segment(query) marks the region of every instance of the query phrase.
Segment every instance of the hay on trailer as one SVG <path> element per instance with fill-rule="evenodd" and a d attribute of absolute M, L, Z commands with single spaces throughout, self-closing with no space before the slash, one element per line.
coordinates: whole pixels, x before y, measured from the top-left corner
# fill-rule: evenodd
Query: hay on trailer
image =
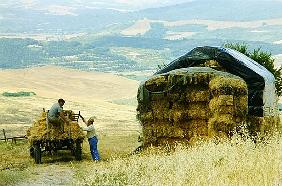
<path fill-rule="evenodd" d="M 27 135 L 30 142 L 42 140 L 53 140 L 74 139 L 83 139 L 85 136 L 78 123 L 73 121 L 68 124 L 64 123 L 64 129 L 62 132 L 61 126 L 51 123 L 49 123 L 49 128 L 47 128 L 46 121 L 46 117 L 47 113 L 43 112 L 40 117 L 29 129 Z M 68 113 L 74 113 L 69 111 Z"/>

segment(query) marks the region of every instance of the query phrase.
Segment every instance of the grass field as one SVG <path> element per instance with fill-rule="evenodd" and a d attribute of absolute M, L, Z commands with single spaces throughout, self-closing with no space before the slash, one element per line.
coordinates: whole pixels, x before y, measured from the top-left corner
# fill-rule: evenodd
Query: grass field
<path fill-rule="evenodd" d="M 43 160 L 45 164 L 35 165 L 28 154 L 28 144 L 23 142 L 18 144 L 6 143 L 0 143 L 0 152 L 1 158 L 0 169 L 0 185 L 35 185 L 35 183 L 69 185 L 281 185 L 282 181 L 282 138 L 277 136 L 266 142 L 262 142 L 255 144 L 252 140 L 235 137 L 230 141 L 221 142 L 217 143 L 213 142 L 200 143 L 196 146 L 192 147 L 177 146 L 176 149 L 156 149 L 150 148 L 139 154 L 131 155 L 129 154 L 136 145 L 136 136 L 123 134 L 119 136 L 114 135 L 100 138 L 99 149 L 103 158 L 101 162 L 92 162 L 86 140 L 83 145 L 83 161 L 79 162 L 73 160 L 69 153 L 62 151 L 52 157 L 45 156 Z M 50 170 L 53 166 L 56 170 Z M 60 169 L 60 173 L 56 174 Z"/>
<path fill-rule="evenodd" d="M 48 68 L 50 75 L 56 71 L 63 72 L 63 76 L 76 75 L 76 78 L 68 79 L 61 77 L 62 83 L 69 84 L 75 80 L 77 86 L 75 90 L 71 87 L 66 87 L 62 90 L 56 87 L 55 78 L 46 88 L 46 79 L 39 73 L 23 72 L 30 75 L 22 82 L 16 83 L 16 74 L 20 76 L 21 71 L 6 72 L 6 76 L 14 83 L 13 90 L 22 91 L 22 84 L 28 85 L 28 91 L 34 91 L 37 95 L 26 97 L 8 97 L 0 96 L 0 128 L 6 128 L 9 135 L 24 134 L 26 130 L 39 115 L 43 107 L 48 108 L 53 104 L 57 97 L 63 97 L 67 100 L 65 110 L 73 109 L 76 113 L 79 109 L 86 118 L 93 115 L 97 116 L 96 127 L 99 141 L 98 146 L 102 160 L 98 162 L 92 162 L 88 143 L 86 139 L 83 144 L 83 161 L 75 161 L 68 151 L 61 151 L 51 156 L 43 155 L 43 164 L 36 165 L 29 155 L 29 145 L 26 140 L 14 144 L 10 141 L 6 143 L 0 140 L 0 186 L 13 185 L 27 186 L 34 185 L 282 185 L 282 139 L 279 135 L 268 141 L 255 144 L 249 139 L 234 138 L 230 141 L 220 142 L 206 142 L 193 147 L 185 147 L 179 146 L 174 149 L 147 149 L 141 153 L 132 155 L 133 151 L 140 145 L 137 139 L 141 130 L 138 122 L 135 117 L 136 113 L 136 97 L 137 82 L 118 77 L 100 74 L 92 74 L 63 69 Z M 11 91 L 8 83 L 1 88 L 1 92 Z M 91 86 L 85 90 L 85 80 Z M 84 94 L 78 94 L 78 90 L 84 90 Z M 0 79 L 0 84 L 5 85 L 5 81 Z M 56 77 L 61 75 L 57 72 Z M 90 97 L 85 97 L 86 93 Z"/>

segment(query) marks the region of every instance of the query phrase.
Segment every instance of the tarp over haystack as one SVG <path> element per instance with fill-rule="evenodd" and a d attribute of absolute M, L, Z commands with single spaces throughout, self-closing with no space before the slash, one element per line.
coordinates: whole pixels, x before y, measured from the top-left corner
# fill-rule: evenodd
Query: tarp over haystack
<path fill-rule="evenodd" d="M 195 48 L 186 54 L 173 61 L 164 68 L 158 71 L 155 75 L 169 72 L 176 69 L 198 66 L 204 63 L 209 60 L 215 60 L 228 72 L 244 79 L 247 84 L 248 88 L 248 96 L 249 114 L 255 116 L 273 116 L 278 114 L 277 100 L 277 96 L 275 90 L 275 79 L 272 73 L 262 66 L 255 61 L 239 52 L 232 49 L 219 47 L 212 47 L 207 46 L 203 47 L 199 47 Z"/>

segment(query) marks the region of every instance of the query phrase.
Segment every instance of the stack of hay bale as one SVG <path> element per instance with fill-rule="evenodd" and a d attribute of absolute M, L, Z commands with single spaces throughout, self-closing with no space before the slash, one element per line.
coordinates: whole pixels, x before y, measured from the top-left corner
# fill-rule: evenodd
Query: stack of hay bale
<path fill-rule="evenodd" d="M 210 81 L 209 86 L 211 92 L 212 98 L 209 103 L 209 107 L 212 113 L 212 115 L 209 121 L 209 136 L 219 137 L 223 137 L 223 136 L 227 137 L 232 135 L 232 133 L 238 129 L 240 123 L 245 122 L 247 118 L 248 104 L 248 99 L 247 86 L 245 82 L 241 79 L 226 77 L 219 76 L 214 78 Z"/>
<path fill-rule="evenodd" d="M 36 141 L 57 140 L 72 139 L 74 140 L 79 139 L 83 139 L 85 135 L 84 134 L 77 122 L 73 121 L 68 124 L 64 124 L 64 129 L 63 133 L 61 130 L 61 126 L 58 126 L 51 123 L 49 123 L 49 127 L 47 127 L 46 120 L 46 118 L 47 112 L 42 112 L 41 117 L 31 126 L 27 132 L 27 136 L 30 142 Z M 66 111 L 69 115 L 70 119 L 72 117 L 71 114 L 72 112 Z"/>
<path fill-rule="evenodd" d="M 190 143 L 196 139 L 201 138 L 206 138 L 223 134 L 227 136 L 233 135 L 231 131 L 235 130 L 241 123 L 246 121 L 248 96 L 247 91 L 247 86 L 244 80 L 229 73 L 217 71 L 207 67 L 190 67 L 190 68 L 174 70 L 164 74 L 157 75 L 140 85 L 138 93 L 138 101 L 137 116 L 143 128 L 143 138 L 144 146 L 153 145 L 163 145 L 177 142 L 186 143 Z"/>

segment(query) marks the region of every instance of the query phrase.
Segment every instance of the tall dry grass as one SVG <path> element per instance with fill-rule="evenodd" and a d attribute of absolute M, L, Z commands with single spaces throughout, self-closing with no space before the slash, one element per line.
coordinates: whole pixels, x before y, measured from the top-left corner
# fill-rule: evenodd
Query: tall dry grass
<path fill-rule="evenodd" d="M 240 137 L 236 136 L 230 141 L 225 141 L 217 143 L 213 142 L 202 143 L 192 147 L 184 147 L 180 146 L 176 147 L 175 151 L 171 152 L 161 149 L 148 149 L 144 152 L 138 155 L 130 156 L 126 158 L 114 159 L 107 162 L 97 162 L 99 163 L 84 162 L 76 167 L 81 171 L 76 171 L 76 177 L 74 185 L 282 185 L 282 137 L 275 137 L 265 142 L 254 143 L 251 139 L 243 139 Z"/>

